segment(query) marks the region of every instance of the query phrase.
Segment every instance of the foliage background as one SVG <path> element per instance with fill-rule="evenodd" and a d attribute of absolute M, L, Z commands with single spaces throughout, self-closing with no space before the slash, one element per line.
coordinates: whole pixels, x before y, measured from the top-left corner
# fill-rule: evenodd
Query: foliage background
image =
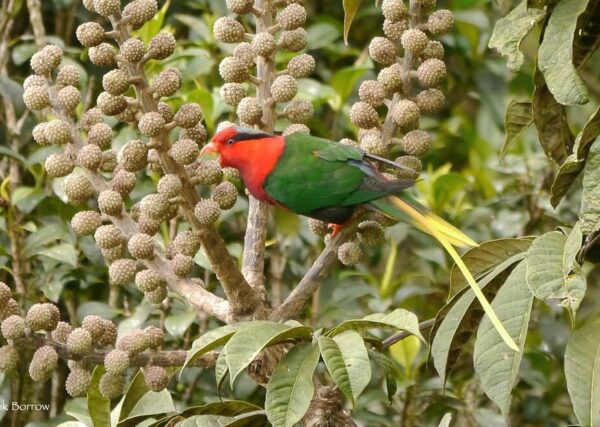
<path fill-rule="evenodd" d="M 530 98 L 539 30 L 534 30 L 524 41 L 525 64 L 517 74 L 507 70 L 505 61 L 487 47 L 494 23 L 514 6 L 511 1 L 458 0 L 437 2 L 455 13 L 456 28 L 443 38 L 448 72 L 446 106 L 437 118 L 422 120 L 422 126 L 435 134 L 433 150 L 424 158 L 426 172 L 417 186 L 420 196 L 478 242 L 505 237 L 537 235 L 576 222 L 580 203 L 580 182 L 555 209 L 551 206 L 549 189 L 557 166 L 543 154 L 533 127 L 522 133 L 502 161 L 499 155 L 505 136 L 505 110 L 510 100 Z M 91 239 L 76 239 L 67 224 L 75 210 L 51 194 L 53 183 L 45 178 L 39 163 L 51 150 L 38 147 L 30 138 L 35 119 L 28 117 L 16 147 L 8 142 L 6 127 L 0 133 L 0 166 L 4 179 L 10 173 L 10 159 L 17 159 L 19 182 L 8 192 L 6 183 L 0 188 L 5 210 L 0 222 L 0 276 L 10 276 L 16 264 L 11 248 L 16 238 L 21 244 L 19 256 L 30 302 L 44 297 L 57 303 L 71 319 L 99 313 L 119 321 L 122 329 L 159 321 L 164 324 L 171 347 L 186 349 L 199 333 L 215 326 L 212 321 L 198 317 L 177 299 L 162 312 L 141 301 L 136 293 L 126 294 L 116 305 L 107 285 L 106 266 Z M 450 265 L 443 252 L 421 234 L 402 224 L 386 230 L 389 238 L 383 246 L 370 250 L 357 269 L 338 268 L 327 280 L 305 317 L 315 326 L 332 326 L 344 320 L 401 307 L 417 313 L 422 320 L 434 317 L 447 300 Z M 375 378 L 357 403 L 355 418 L 367 426 L 436 425 L 447 411 L 455 414 L 455 425 L 502 426 L 505 422 L 496 407 L 485 397 L 474 374 L 470 356 L 463 357 L 450 376 L 443 396 L 442 383 L 427 356 L 428 350 L 415 339 L 407 339 L 392 347 L 391 354 L 397 363 L 398 396 L 388 406 L 381 378 Z M 317 60 L 316 73 L 300 82 L 300 93 L 314 103 L 316 112 L 309 125 L 314 135 L 336 140 L 356 133 L 348 118 L 349 102 L 357 97 L 358 82 L 377 75 L 365 49 L 370 39 L 381 33 L 382 15 L 372 2 L 364 3 L 354 21 L 347 47 L 342 41 L 343 11 L 339 1 L 308 2 L 308 50 Z M 536 301 L 511 414 L 513 426 L 556 426 L 576 423 L 565 384 L 563 354 L 574 323 L 563 310 Z M 218 87 L 222 84 L 217 71 L 219 59 L 231 47 L 218 45 L 211 30 L 215 18 L 228 14 L 221 0 L 187 0 L 165 5 L 164 25 L 175 32 L 180 48 L 167 64 L 181 68 L 185 82 L 180 101 L 195 101 L 202 105 L 210 134 L 221 120 L 233 119 L 232 111 L 219 100 Z M 304 219 L 276 211 L 269 242 L 282 250 L 270 251 L 267 267 L 273 300 L 298 281 L 322 244 L 309 232 Z M 81 60 L 84 73 L 84 94 L 97 95 L 101 90 L 99 70 L 88 62 L 74 35 L 74 28 L 87 17 L 87 11 L 75 0 L 42 1 L 48 41 L 65 47 L 67 62 Z M 8 60 L 8 74 L 0 76 L 0 90 L 11 97 L 19 116 L 24 110 L 19 86 L 29 71 L 28 60 L 35 50 L 25 5 L 18 12 Z M 188 368 L 177 385 L 171 384 L 176 405 L 180 407 L 215 399 L 214 372 Z M 597 54 L 581 76 L 587 84 L 593 102 L 568 109 L 569 124 L 577 135 L 600 100 L 600 58 Z M 240 256 L 246 206 L 243 200 L 224 217 L 220 229 L 232 253 Z M 579 326 L 598 318 L 598 270 L 591 264 L 583 265 L 588 279 L 587 294 L 576 317 Z M 62 394 L 55 400 L 50 420 L 41 413 L 29 413 L 30 426 L 56 425 L 69 418 L 65 413 L 81 411 L 82 402 Z M 225 386 L 223 396 L 261 404 L 265 391 L 245 377 L 232 390 Z M 121 147 L 131 136 L 131 129 L 124 126 L 114 140 L 113 148 Z M 32 401 L 47 401 L 49 390 L 30 390 Z M 1 400 L 9 401 L 10 379 L 2 377 Z M 133 198 L 146 194 L 139 185 Z M 11 235 L 11 224 L 18 224 L 17 235 Z M 10 416 L 0 413 L 7 424 Z"/>

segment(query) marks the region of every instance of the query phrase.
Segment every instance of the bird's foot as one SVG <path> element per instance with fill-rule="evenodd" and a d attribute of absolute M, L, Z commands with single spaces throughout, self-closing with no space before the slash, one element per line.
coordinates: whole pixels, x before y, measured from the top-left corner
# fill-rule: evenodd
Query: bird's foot
<path fill-rule="evenodd" d="M 347 224 L 348 223 L 341 224 L 329 223 L 327 226 L 327 228 L 332 230 L 331 238 L 332 237 L 333 238 L 337 236 L 343 229 Z"/>

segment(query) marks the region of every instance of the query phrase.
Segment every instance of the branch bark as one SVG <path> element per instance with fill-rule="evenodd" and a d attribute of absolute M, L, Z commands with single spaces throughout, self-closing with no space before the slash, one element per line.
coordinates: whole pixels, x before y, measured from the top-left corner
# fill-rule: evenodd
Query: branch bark
<path fill-rule="evenodd" d="M 187 172 L 176 164 L 167 153 L 171 145 L 166 129 L 155 140 L 160 145 L 158 149 L 161 165 L 165 172 L 177 175 L 180 179 L 183 186 L 182 193 L 183 203 L 179 206 L 192 229 L 198 233 L 202 242 L 204 250 L 211 263 L 213 269 L 224 290 L 229 302 L 231 320 L 240 320 L 246 317 L 251 317 L 256 313 L 260 313 L 264 305 L 259 299 L 257 295 L 242 275 L 233 258 L 228 252 L 225 243 L 214 227 L 201 224 L 194 215 L 194 209 L 200 198 L 193 185 Z M 128 70 L 131 76 L 140 76 L 134 83 L 135 91 L 143 113 L 158 111 L 158 103 L 147 90 L 149 86 L 143 66 L 128 63 Z M 130 38 L 129 32 L 122 26 L 118 25 L 118 17 L 113 17 L 111 21 L 113 28 L 117 33 L 117 42 L 121 44 Z"/>
<path fill-rule="evenodd" d="M 269 206 L 249 195 L 249 207 L 243 254 L 242 269 L 243 274 L 248 282 L 258 293 L 262 299 L 266 301 L 266 293 L 264 285 L 264 259 L 268 220 L 270 210 Z M 268 58 L 257 56 L 257 75 L 259 82 L 257 89 L 257 98 L 263 109 L 262 130 L 270 133 L 273 132 L 275 119 L 275 104 L 267 102 L 271 97 L 271 85 L 275 77 L 274 66 L 274 60 L 275 52 Z M 273 25 L 273 14 L 274 10 L 270 0 L 255 0 L 255 8 L 262 11 L 261 15 L 255 17 L 256 33 L 266 31 Z"/>
<path fill-rule="evenodd" d="M 38 335 L 32 335 L 32 336 L 21 338 L 14 343 L 19 348 L 25 348 L 36 349 L 46 345 L 52 346 L 56 351 L 59 357 L 64 360 L 78 360 L 83 362 L 87 365 L 99 365 L 104 363 L 104 358 L 111 350 L 104 350 L 96 349 L 84 355 L 83 357 L 74 355 L 69 352 L 64 344 L 58 342 Z M 186 359 L 188 351 L 182 350 L 175 350 L 173 351 L 145 351 L 130 358 L 129 366 L 134 367 L 143 367 L 149 365 L 168 367 L 175 367 L 182 366 Z M 214 366 L 219 353 L 212 351 L 191 362 L 189 366 L 201 367 L 206 368 Z"/>
<path fill-rule="evenodd" d="M 297 317 L 304 308 L 321 282 L 329 273 L 334 265 L 337 261 L 337 249 L 350 238 L 350 232 L 342 232 L 330 241 L 308 271 L 286 299 L 271 315 L 271 320 L 284 321 Z"/>
<path fill-rule="evenodd" d="M 142 261 L 146 267 L 161 272 L 164 276 L 170 289 L 181 295 L 198 309 L 223 321 L 230 321 L 230 307 L 228 302 L 205 290 L 191 279 L 184 279 L 176 276 L 164 254 L 155 246 L 155 256 L 151 259 Z M 123 234 L 127 238 L 139 232 L 138 227 L 129 214 L 123 210 L 120 216 L 109 217 L 111 221 Z M 76 151 L 80 150 L 84 145 L 73 119 L 56 108 L 55 113 L 64 121 L 70 125 L 73 142 L 68 148 Z M 99 173 L 85 169 L 84 173 L 94 187 L 97 194 L 106 189 L 110 188 L 105 178 Z M 50 89 L 50 96 L 52 105 L 56 105 L 56 90 Z"/>

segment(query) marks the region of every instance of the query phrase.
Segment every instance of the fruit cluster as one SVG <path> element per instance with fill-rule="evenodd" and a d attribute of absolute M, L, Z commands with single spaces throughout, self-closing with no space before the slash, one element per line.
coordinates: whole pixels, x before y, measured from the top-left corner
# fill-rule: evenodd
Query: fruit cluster
<path fill-rule="evenodd" d="M 19 346 L 22 340 L 36 336 L 40 338 L 46 337 L 45 343 L 36 349 L 29 364 L 29 375 L 35 381 L 46 381 L 51 377 L 57 366 L 59 358 L 58 348 L 64 351 L 70 371 L 65 383 L 66 391 L 73 397 L 85 396 L 91 383 L 90 367 L 85 357 L 96 351 L 102 351 L 105 356 L 103 361 L 105 372 L 100 380 L 99 389 L 103 396 L 110 399 L 122 395 L 125 383 L 125 376 L 131 364 L 129 359 L 145 351 L 152 352 L 161 347 L 164 339 L 163 330 L 155 326 L 150 326 L 143 330 L 135 329 L 118 337 L 116 325 L 112 322 L 95 315 L 86 316 L 79 327 L 73 328 L 70 324 L 60 320 L 60 313 L 58 307 L 50 303 L 40 303 L 32 305 L 23 317 L 17 303 L 12 297 L 10 288 L 4 283 L 0 283 L 0 331 L 7 344 L 0 348 L 0 371 L 10 374 L 17 370 L 21 361 Z M 149 389 L 159 391 L 165 388 L 169 381 L 169 376 L 163 367 L 148 364 L 143 370 L 145 380 Z"/>
<path fill-rule="evenodd" d="M 87 50 L 91 63 L 109 69 L 102 78 L 103 91 L 97 97 L 95 107 L 80 112 L 81 95 L 78 87 L 80 78 L 77 65 L 61 65 L 63 53 L 58 46 L 48 45 L 32 56 L 31 63 L 33 74 L 24 81 L 24 99 L 28 108 L 41 112 L 48 120 L 35 126 L 33 137 L 39 144 L 65 147 L 62 151 L 49 155 L 44 164 L 47 175 L 62 180 L 62 188 L 67 201 L 83 209 L 72 218 L 71 226 L 79 234 L 93 236 L 109 267 L 110 284 L 118 286 L 134 283 L 150 303 L 159 304 L 168 296 L 168 290 L 183 281 L 196 286 L 204 286 L 200 278 L 190 278 L 194 268 L 193 258 L 202 244 L 201 232 L 218 220 L 222 210 L 233 208 L 237 198 L 237 188 L 228 179 L 235 178 L 235 172 L 222 170 L 216 161 L 199 159 L 200 148 L 207 140 L 207 132 L 202 123 L 202 109 L 195 103 L 183 104 L 174 112 L 172 98 L 182 85 L 181 71 L 166 66 L 149 80 L 146 70 L 147 62 L 165 60 L 176 51 L 175 37 L 168 32 L 160 32 L 147 43 L 131 36 L 131 30 L 139 29 L 157 13 L 157 0 L 133 0 L 122 9 L 117 0 L 88 0 L 83 3 L 89 11 L 107 18 L 113 28 L 107 29 L 96 21 L 81 24 L 76 31 L 77 39 Z M 163 249 L 153 238 L 165 222 L 179 219 L 190 227 L 179 231 L 167 248 Z M 156 191 L 137 201 L 130 196 L 143 173 L 159 175 Z M 130 140 L 117 152 L 112 147 L 114 126 L 133 125 L 139 130 L 139 138 Z M 198 185 L 212 186 L 209 198 L 201 198 L 199 194 L 207 194 Z"/>
<path fill-rule="evenodd" d="M 254 17 L 256 30 L 254 34 L 247 33 L 245 27 L 239 20 L 229 17 L 221 17 L 214 24 L 213 31 L 216 39 L 224 43 L 237 44 L 232 55 L 223 59 L 219 66 L 219 72 L 225 82 L 220 91 L 221 98 L 227 104 L 235 108 L 241 126 L 256 127 L 272 132 L 275 120 L 280 117 L 285 118 L 291 123 L 282 133 L 310 132 L 306 125 L 313 113 L 313 107 L 310 101 L 296 97 L 298 90 L 297 80 L 309 76 L 315 69 L 315 60 L 310 54 L 300 53 L 290 59 L 285 70 L 275 71 L 275 56 L 277 51 L 300 52 L 305 48 L 307 41 L 307 33 L 303 27 L 308 16 L 301 0 L 287 0 L 278 11 L 274 3 L 268 1 L 255 3 L 254 0 L 227 0 L 226 5 L 229 10 L 240 18 L 251 13 Z M 281 108 L 277 108 L 278 104 L 286 104 Z M 255 68 L 257 76 L 251 73 Z"/>
<path fill-rule="evenodd" d="M 350 121 L 359 128 L 358 142 L 347 139 L 341 142 L 360 146 L 364 150 L 378 156 L 392 157 L 406 169 L 390 169 L 390 179 L 416 179 L 423 168 L 420 158 L 431 148 L 431 138 L 428 132 L 418 128 L 421 114 L 435 114 L 444 106 L 445 96 L 439 88 L 446 78 L 443 44 L 429 37 L 445 34 L 450 31 L 454 23 L 453 14 L 448 10 L 435 10 L 436 0 L 410 0 L 407 5 L 404 0 L 384 0 L 381 5 L 384 18 L 383 27 L 384 37 L 375 37 L 369 44 L 368 51 L 370 58 L 381 67 L 376 79 L 363 81 L 358 89 L 359 100 L 350 108 Z M 383 239 L 383 231 L 379 222 L 371 220 L 359 224 L 357 241 L 347 242 L 338 249 L 338 258 L 346 265 L 353 265 L 359 262 L 362 254 L 359 243 L 374 242 L 378 239 Z M 383 107 L 387 111 L 384 119 L 380 121 L 380 112 Z M 397 147 L 401 150 L 401 155 L 397 157 Z"/>

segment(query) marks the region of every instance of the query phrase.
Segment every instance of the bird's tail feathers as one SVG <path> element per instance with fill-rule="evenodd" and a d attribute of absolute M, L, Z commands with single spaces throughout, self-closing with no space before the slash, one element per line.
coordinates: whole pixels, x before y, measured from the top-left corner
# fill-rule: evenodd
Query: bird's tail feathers
<path fill-rule="evenodd" d="M 396 196 L 390 196 L 386 198 L 373 201 L 371 205 L 387 216 L 400 221 L 403 216 L 408 216 L 413 224 L 422 231 L 436 239 L 451 257 L 467 281 L 483 309 L 499 334 L 507 345 L 515 351 L 519 351 L 518 347 L 499 319 L 464 262 L 453 246 L 477 246 L 479 245 L 462 232 L 426 208 L 415 203 L 410 203 Z"/>

